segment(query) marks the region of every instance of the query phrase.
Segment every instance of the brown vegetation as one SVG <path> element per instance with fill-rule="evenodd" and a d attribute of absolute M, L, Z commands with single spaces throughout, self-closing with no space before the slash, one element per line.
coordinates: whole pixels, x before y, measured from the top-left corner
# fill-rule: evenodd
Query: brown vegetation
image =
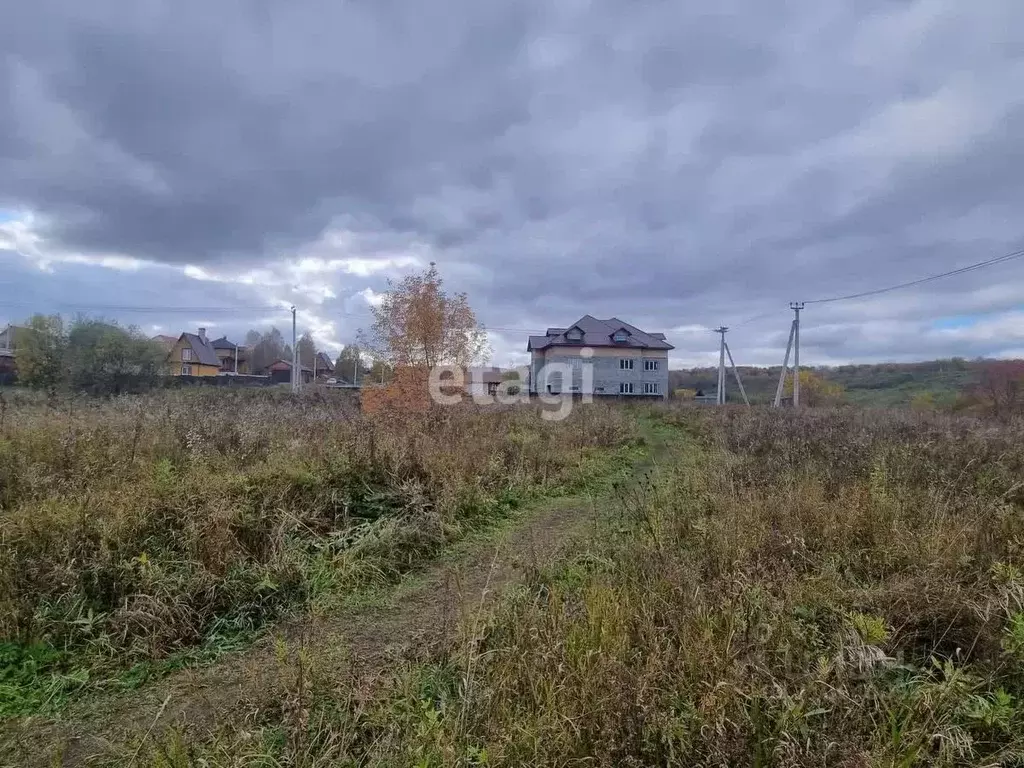
<path fill-rule="evenodd" d="M 609 408 L 554 426 L 529 409 L 480 411 L 450 407 L 421 416 L 363 417 L 348 399 L 296 398 L 275 392 L 189 391 L 107 401 L 73 401 L 56 408 L 33 400 L 4 405 L 0 422 L 0 711 L 9 714 L 49 707 L 102 671 L 167 658 L 198 646 L 228 643 L 288 611 L 351 589 L 388 583 L 470 528 L 488 522 L 533 495 L 580 487 L 600 476 L 591 465 L 597 449 L 620 444 L 634 433 L 630 421 Z"/>
<path fill-rule="evenodd" d="M 380 672 L 372 685 L 341 691 L 307 659 L 300 675 L 244 729 L 230 724 L 207 740 L 175 734 L 145 752 L 159 764 L 181 765 L 200 758 L 212 765 L 239 765 L 258 759 L 285 765 L 625 766 L 1018 765 L 1024 757 L 1024 552 L 1024 434 L 1012 427 L 929 414 L 865 413 L 853 410 L 786 412 L 688 409 L 667 416 L 691 444 L 646 481 L 624 490 L 620 513 L 588 547 L 544 571 L 488 620 L 467 624 L 464 640 L 431 660 Z"/>

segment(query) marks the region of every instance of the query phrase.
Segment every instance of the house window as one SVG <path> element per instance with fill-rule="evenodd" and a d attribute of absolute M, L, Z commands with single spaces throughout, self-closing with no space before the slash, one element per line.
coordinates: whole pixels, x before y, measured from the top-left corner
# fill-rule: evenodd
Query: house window
<path fill-rule="evenodd" d="M 192 352 L 191 348 L 185 348 L 181 349 L 181 361 L 192 361 Z"/>
<path fill-rule="evenodd" d="M 181 367 L 181 375 L 184 376 L 192 375 L 192 366 L 188 364 L 183 364 Z"/>
<path fill-rule="evenodd" d="M 651 395 L 655 395 L 660 394 L 660 385 L 657 383 L 649 383 L 644 383 L 644 394 Z"/>
<path fill-rule="evenodd" d="M 659 361 L 647 359 L 648 360 L 644 360 L 644 371 L 657 371 L 659 368 Z"/>
<path fill-rule="evenodd" d="M 628 341 L 628 334 L 624 331 L 619 331 L 614 334 L 613 338 L 615 342 L 619 342 L 620 343 Z"/>
<path fill-rule="evenodd" d="M 567 339 L 574 341 L 579 341 L 582 337 L 582 333 L 577 329 L 572 329 L 566 333 Z"/>
<path fill-rule="evenodd" d="M 619 394 L 634 394 L 634 384 L 631 382 L 620 382 L 619 389 Z"/>
<path fill-rule="evenodd" d="M 620 359 L 620 370 L 634 370 L 634 360 L 630 358 L 626 359 Z"/>

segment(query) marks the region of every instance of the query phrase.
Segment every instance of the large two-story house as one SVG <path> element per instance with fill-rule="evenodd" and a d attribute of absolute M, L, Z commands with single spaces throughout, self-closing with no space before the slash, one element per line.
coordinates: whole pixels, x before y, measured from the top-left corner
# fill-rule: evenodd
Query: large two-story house
<path fill-rule="evenodd" d="M 645 332 L 616 318 L 603 320 L 586 315 L 568 328 L 548 328 L 544 336 L 530 336 L 527 349 L 532 354 L 529 380 L 530 392 L 534 394 L 589 394 L 595 396 L 626 397 L 630 396 L 667 398 L 668 389 L 668 351 L 675 348 L 667 342 L 663 333 Z M 592 392 L 588 390 L 583 364 L 592 364 Z M 559 363 L 569 367 L 567 376 L 546 366 L 552 363 Z"/>

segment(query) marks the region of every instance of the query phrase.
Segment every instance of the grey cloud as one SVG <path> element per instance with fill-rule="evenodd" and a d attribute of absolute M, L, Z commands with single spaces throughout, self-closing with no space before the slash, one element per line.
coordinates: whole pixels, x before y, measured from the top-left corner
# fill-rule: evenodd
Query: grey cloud
<path fill-rule="evenodd" d="M 620 315 L 657 328 L 734 322 L 776 307 L 779 319 L 744 327 L 735 342 L 754 353 L 785 344 L 786 301 L 863 290 L 978 260 L 1024 242 L 1021 175 L 1024 99 L 1016 85 L 1024 71 L 1024 7 L 1010 0 L 969 8 L 956 0 L 681 4 L 603 0 L 502 5 L 446 0 L 439 6 L 389 1 L 333 3 L 76 3 L 48 0 L 10 10 L 1 33 L 0 96 L 12 107 L 0 117 L 0 206 L 27 207 L 44 215 L 51 245 L 78 251 L 123 253 L 163 263 L 209 264 L 227 270 L 277 263 L 334 227 L 355 231 L 359 255 L 373 258 L 411 248 L 429 248 L 454 287 L 467 290 L 490 326 L 534 328 L 568 321 L 585 312 Z M 993 303 L 983 291 L 993 278 L 983 272 L 855 309 L 823 304 L 813 316 L 844 329 L 811 340 L 821 356 L 897 354 L 897 341 L 852 332 L 873 311 L 924 322 L 958 306 L 967 313 L 1010 308 L 1024 300 L 1021 270 L 1006 269 L 1013 291 Z M 362 287 L 382 288 L 383 274 L 361 281 L 325 275 L 340 298 L 317 312 L 344 312 Z M 703 355 L 701 336 L 677 343 L 686 355 Z"/>

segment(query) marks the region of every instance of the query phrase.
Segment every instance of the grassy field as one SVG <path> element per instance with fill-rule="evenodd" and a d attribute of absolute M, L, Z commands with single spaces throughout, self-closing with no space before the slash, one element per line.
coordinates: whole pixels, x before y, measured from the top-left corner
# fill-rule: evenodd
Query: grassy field
<path fill-rule="evenodd" d="M 264 628 L 289 615 L 330 610 L 399 579 L 469 532 L 488 525 L 529 501 L 600 485 L 618 472 L 637 435 L 634 419 L 609 408 L 581 410 L 562 424 L 542 421 L 533 410 L 478 411 L 453 407 L 431 417 L 365 418 L 348 399 L 301 398 L 274 392 L 184 391 L 106 401 L 81 399 L 53 404 L 39 398 L 7 394 L 0 414 L 0 717 L 53 713 L 84 693 L 136 688 L 153 677 L 246 645 Z"/>
<path fill-rule="evenodd" d="M 431 643 L 414 639 L 447 611 L 429 609 L 430 584 L 411 597 L 406 615 L 369 614 L 371 635 L 406 632 L 404 653 L 366 656 L 375 666 L 354 668 L 331 634 L 318 644 L 293 634 L 275 646 L 272 683 L 208 717 L 154 729 L 167 700 L 121 743 L 72 764 L 178 766 L 901 766 L 1024 765 L 1024 428 L 930 413 L 836 410 L 775 411 L 739 408 L 579 409 L 568 423 L 545 423 L 529 411 L 452 411 L 438 422 L 365 420 L 330 401 L 246 396 L 210 417 L 223 394 L 181 393 L 168 400 L 125 400 L 57 414 L 37 404 L 7 411 L 4 424 L 2 614 L 7 641 L 2 687 L 7 714 L 45 710 L 87 679 L 113 692 L 142 683 L 137 671 L 251 632 L 293 612 L 330 614 L 359 591 L 389 583 L 446 549 L 447 544 L 530 501 L 589 488 L 608 497 L 589 536 L 560 552 L 549 547 L 494 603 L 465 605 L 451 634 Z M 486 552 L 473 565 L 480 590 L 490 585 Z"/>
<path fill-rule="evenodd" d="M 908 413 L 721 411 L 679 409 L 658 415 L 672 450 L 643 478 L 622 486 L 616 508 L 590 542 L 543 568 L 486 615 L 466 625 L 461 640 L 422 659 L 383 669 L 354 686 L 339 686 L 333 672 L 295 648 L 281 650 L 280 663 L 294 670 L 286 684 L 243 721 L 226 718 L 213 732 L 176 731 L 137 751 L 151 765 L 570 766 L 810 766 L 1021 765 L 1024 755 L 1024 436 L 1019 428 Z"/>

